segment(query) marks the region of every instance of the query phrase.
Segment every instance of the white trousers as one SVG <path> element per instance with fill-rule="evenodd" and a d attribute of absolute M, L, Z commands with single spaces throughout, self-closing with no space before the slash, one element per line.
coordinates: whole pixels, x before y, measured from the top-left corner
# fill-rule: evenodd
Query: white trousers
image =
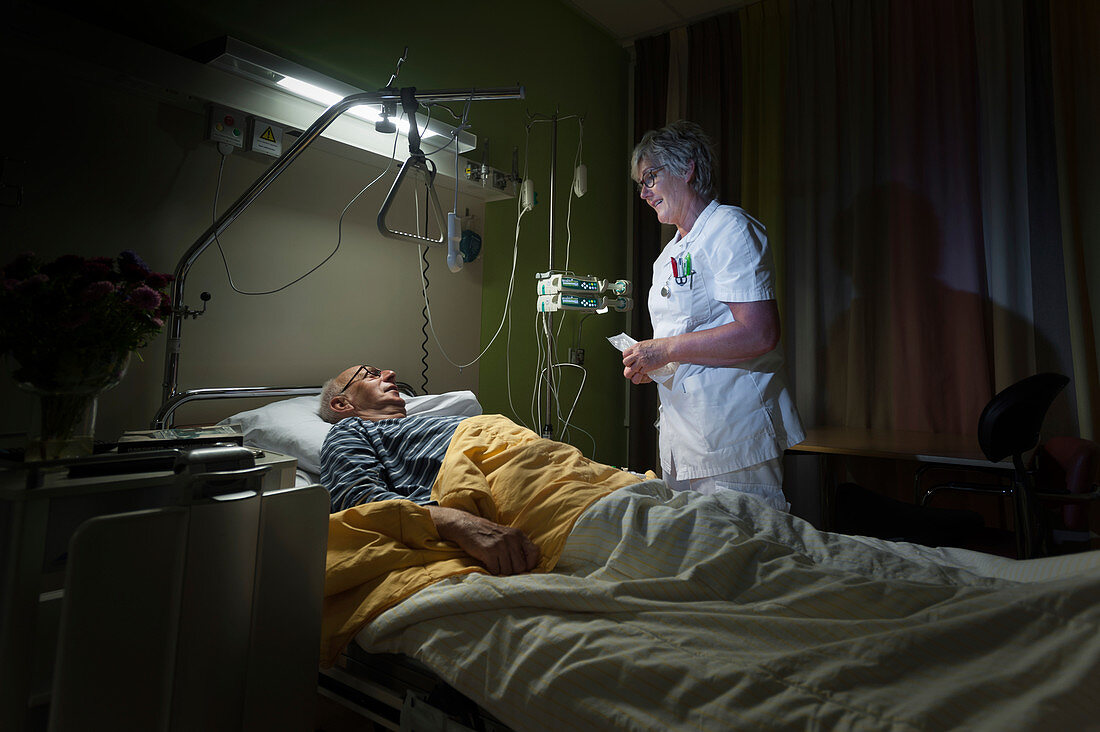
<path fill-rule="evenodd" d="M 704 494 L 712 494 L 722 490 L 735 490 L 757 497 L 771 507 L 789 513 L 790 505 L 786 499 L 782 489 L 783 481 L 783 464 L 782 457 L 728 473 L 683 481 L 665 475 L 665 481 L 673 491 L 691 490 Z"/>

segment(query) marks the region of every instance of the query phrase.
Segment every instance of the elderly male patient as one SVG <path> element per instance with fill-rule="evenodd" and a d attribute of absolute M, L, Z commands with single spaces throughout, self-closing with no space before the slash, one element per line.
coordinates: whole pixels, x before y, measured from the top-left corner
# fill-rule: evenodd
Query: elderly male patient
<path fill-rule="evenodd" d="M 520 529 L 501 525 L 460 510 L 436 505 L 431 499 L 431 489 L 458 424 L 464 416 L 406 416 L 405 402 L 396 385 L 395 372 L 364 365 L 349 367 L 323 385 L 319 413 L 325 421 L 335 424 L 324 441 L 321 453 L 321 481 L 330 492 L 333 512 L 370 502 L 402 498 L 426 506 L 441 538 L 454 543 L 481 563 L 493 574 L 510 575 L 532 570 L 540 560 L 539 550 Z"/>

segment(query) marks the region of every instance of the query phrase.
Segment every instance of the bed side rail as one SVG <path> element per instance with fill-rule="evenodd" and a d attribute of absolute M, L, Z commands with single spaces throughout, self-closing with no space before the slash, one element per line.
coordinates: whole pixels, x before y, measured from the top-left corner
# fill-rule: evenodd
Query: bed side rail
<path fill-rule="evenodd" d="M 322 386 L 298 386 L 296 387 L 226 387 L 194 389 L 180 392 L 162 404 L 151 423 L 151 429 L 162 429 L 171 425 L 174 412 L 182 405 L 192 401 L 240 398 L 265 398 L 320 395 Z"/>

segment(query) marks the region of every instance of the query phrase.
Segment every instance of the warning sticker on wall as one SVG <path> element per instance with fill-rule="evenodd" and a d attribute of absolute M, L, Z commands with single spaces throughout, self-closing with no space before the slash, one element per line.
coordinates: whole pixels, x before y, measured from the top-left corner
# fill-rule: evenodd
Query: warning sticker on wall
<path fill-rule="evenodd" d="M 257 152 L 276 157 L 282 154 L 284 129 L 267 121 L 254 118 L 251 139 L 251 150 Z"/>

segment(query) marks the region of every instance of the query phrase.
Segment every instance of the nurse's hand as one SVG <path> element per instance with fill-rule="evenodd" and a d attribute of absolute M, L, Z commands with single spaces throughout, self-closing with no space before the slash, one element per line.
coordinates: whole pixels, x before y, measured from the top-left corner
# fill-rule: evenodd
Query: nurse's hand
<path fill-rule="evenodd" d="M 634 384 L 651 383 L 652 379 L 648 376 L 648 372 L 659 368 L 670 362 L 657 340 L 645 340 L 630 346 L 623 351 L 624 377 L 630 379 Z"/>
<path fill-rule="evenodd" d="M 632 383 L 637 384 L 652 383 L 652 379 L 647 375 L 634 372 L 628 367 L 624 369 L 624 376 L 632 381 Z"/>

